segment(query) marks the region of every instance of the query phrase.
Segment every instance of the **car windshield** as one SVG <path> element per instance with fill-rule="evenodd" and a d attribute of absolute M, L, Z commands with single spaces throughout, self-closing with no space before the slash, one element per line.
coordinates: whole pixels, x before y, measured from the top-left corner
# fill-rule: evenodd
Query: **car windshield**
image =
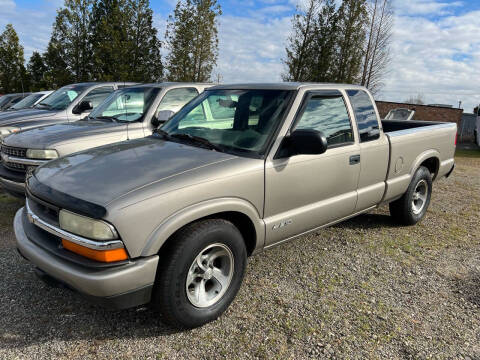
<path fill-rule="evenodd" d="M 12 96 L 10 95 L 4 95 L 0 97 L 0 107 L 2 107 L 3 106 L 9 102 Z"/>
<path fill-rule="evenodd" d="M 34 107 L 40 109 L 57 110 L 64 110 L 80 95 L 88 88 L 92 85 L 85 84 L 87 85 L 71 85 L 65 86 L 57 90 L 51 94 Z"/>
<path fill-rule="evenodd" d="M 157 87 L 138 87 L 136 88 L 126 88 L 116 91 L 111 95 L 96 109 L 90 114 L 89 118 L 104 119 L 112 119 L 117 121 L 132 122 L 141 120 L 152 104 L 157 94 L 160 92 L 161 88 Z"/>
<path fill-rule="evenodd" d="M 33 106 L 37 100 L 41 98 L 44 95 L 42 94 L 31 94 L 9 108 L 10 109 L 17 110 L 27 108 Z"/>
<path fill-rule="evenodd" d="M 241 155 L 256 157 L 262 156 L 265 152 L 269 142 L 282 119 L 288 106 L 292 91 L 278 90 L 208 90 L 189 103 L 166 123 L 159 132 L 170 139 L 201 140 L 219 149 Z"/>

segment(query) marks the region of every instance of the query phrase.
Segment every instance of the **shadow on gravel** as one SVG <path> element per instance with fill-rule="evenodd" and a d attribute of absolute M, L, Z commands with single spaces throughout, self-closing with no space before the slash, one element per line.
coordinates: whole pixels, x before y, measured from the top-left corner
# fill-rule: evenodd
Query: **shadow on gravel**
<path fill-rule="evenodd" d="M 453 280 L 453 291 L 458 297 L 462 298 L 475 305 L 480 307 L 480 272 L 469 273 L 466 277 L 455 277 Z"/>
<path fill-rule="evenodd" d="M 335 225 L 332 227 L 340 228 L 344 228 L 357 230 L 360 227 L 364 229 L 373 229 L 387 227 L 393 227 L 391 228 L 402 227 L 394 221 L 391 216 L 382 214 L 376 214 L 366 213 L 368 214 L 363 214 Z"/>

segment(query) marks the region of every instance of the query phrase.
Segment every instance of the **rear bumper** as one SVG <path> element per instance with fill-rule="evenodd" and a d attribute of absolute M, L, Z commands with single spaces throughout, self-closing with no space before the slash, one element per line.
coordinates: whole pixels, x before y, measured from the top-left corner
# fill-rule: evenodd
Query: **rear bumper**
<path fill-rule="evenodd" d="M 17 212 L 14 221 L 14 225 L 17 247 L 20 254 L 39 269 L 38 273 L 41 278 L 51 284 L 61 285 L 69 288 L 79 293 L 92 302 L 116 309 L 126 308 L 144 304 L 150 301 L 159 258 L 157 255 L 133 260 L 118 266 L 102 268 L 92 268 L 80 265 L 54 255 L 38 245 L 29 239 L 30 233 L 25 225 L 26 215 L 23 208 Z"/>

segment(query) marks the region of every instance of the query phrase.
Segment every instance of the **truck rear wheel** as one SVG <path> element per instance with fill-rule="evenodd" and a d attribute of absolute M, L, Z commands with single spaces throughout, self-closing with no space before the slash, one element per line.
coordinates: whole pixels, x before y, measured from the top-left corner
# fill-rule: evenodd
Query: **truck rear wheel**
<path fill-rule="evenodd" d="M 152 303 L 160 312 L 165 322 L 172 326 L 179 328 L 194 328 L 216 319 L 226 310 L 236 295 L 241 285 L 246 267 L 247 252 L 243 238 L 238 229 L 231 223 L 222 219 L 208 219 L 191 224 L 180 230 L 161 253 Z"/>
<path fill-rule="evenodd" d="M 432 191 L 432 181 L 430 171 L 425 167 L 422 166 L 417 169 L 405 194 L 399 199 L 390 203 L 389 206 L 391 216 L 399 223 L 405 225 L 413 225 L 422 220 L 425 215 L 429 205 Z"/>

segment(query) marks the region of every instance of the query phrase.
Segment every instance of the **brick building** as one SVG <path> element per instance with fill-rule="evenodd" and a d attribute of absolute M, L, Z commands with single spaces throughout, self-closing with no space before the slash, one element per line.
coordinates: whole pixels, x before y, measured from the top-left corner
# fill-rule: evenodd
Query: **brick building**
<path fill-rule="evenodd" d="M 446 122 L 455 122 L 460 129 L 461 120 L 462 120 L 463 109 L 459 109 L 450 107 L 426 105 L 422 105 L 390 102 L 380 101 L 376 101 L 379 112 L 381 118 L 384 119 L 390 110 L 398 108 L 406 108 L 411 110 L 415 110 L 415 114 L 413 120 L 435 121 Z"/>

